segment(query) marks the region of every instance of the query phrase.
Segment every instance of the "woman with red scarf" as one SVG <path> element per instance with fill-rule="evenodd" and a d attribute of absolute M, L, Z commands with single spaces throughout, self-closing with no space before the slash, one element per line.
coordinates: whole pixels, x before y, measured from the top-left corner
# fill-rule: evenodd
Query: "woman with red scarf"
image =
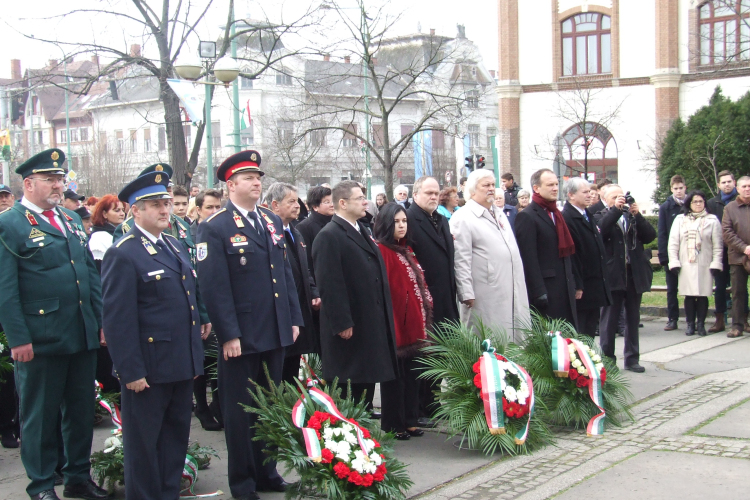
<path fill-rule="evenodd" d="M 425 283 L 423 272 L 408 244 L 409 236 L 406 210 L 401 205 L 392 202 L 382 206 L 374 221 L 373 233 L 386 266 L 392 301 L 398 361 L 398 374 L 395 380 L 381 383 L 382 429 L 388 432 L 395 432 L 398 440 L 406 440 L 423 435 L 424 431 L 417 427 L 419 399 L 419 386 L 417 381 L 418 367 L 416 360 L 420 348 L 426 344 L 426 330 L 430 327 L 432 318 L 432 298 Z"/>

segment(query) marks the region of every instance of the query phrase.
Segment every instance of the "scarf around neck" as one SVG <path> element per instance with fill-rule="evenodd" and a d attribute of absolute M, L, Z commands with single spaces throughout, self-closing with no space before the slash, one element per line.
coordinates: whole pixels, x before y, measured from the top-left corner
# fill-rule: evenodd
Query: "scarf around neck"
<path fill-rule="evenodd" d="M 731 198 L 737 195 L 737 191 L 735 187 L 731 193 L 727 194 L 722 191 L 721 194 L 721 198 L 723 203 L 728 203 Z"/>
<path fill-rule="evenodd" d="M 689 263 L 695 263 L 701 248 L 701 234 L 706 221 L 706 217 L 708 214 L 705 209 L 700 212 L 694 212 L 688 213 L 685 217 L 685 234 Z"/>
<path fill-rule="evenodd" d="M 557 206 L 555 201 L 548 201 L 541 197 L 538 193 L 534 193 L 532 197 L 533 201 L 544 209 L 553 216 L 558 239 L 558 254 L 560 258 L 569 256 L 575 253 L 575 246 L 566 223 L 562 215 Z"/>

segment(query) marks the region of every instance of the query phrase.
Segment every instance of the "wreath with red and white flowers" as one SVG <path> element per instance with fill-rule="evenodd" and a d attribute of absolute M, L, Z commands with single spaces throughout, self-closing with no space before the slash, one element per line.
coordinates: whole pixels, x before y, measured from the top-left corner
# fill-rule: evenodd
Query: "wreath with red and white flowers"
<path fill-rule="evenodd" d="M 577 349 L 570 338 L 565 338 L 570 357 L 570 368 L 568 371 L 568 379 L 576 384 L 577 388 L 586 389 L 591 383 L 591 375 L 578 354 Z M 591 359 L 595 364 L 595 368 L 600 374 L 601 385 L 604 386 L 606 382 L 607 373 L 601 358 L 594 350 L 587 346 L 584 347 Z"/>
<path fill-rule="evenodd" d="M 500 375 L 504 382 L 502 402 L 504 412 L 508 417 L 515 418 L 522 418 L 529 414 L 530 406 L 530 393 L 528 385 L 520 371 L 503 356 L 495 352 L 494 356 L 500 362 L 499 365 L 501 369 Z M 474 380 L 474 384 L 480 391 L 481 398 L 482 380 L 480 370 L 481 358 L 473 366 L 473 372 L 476 373 Z"/>

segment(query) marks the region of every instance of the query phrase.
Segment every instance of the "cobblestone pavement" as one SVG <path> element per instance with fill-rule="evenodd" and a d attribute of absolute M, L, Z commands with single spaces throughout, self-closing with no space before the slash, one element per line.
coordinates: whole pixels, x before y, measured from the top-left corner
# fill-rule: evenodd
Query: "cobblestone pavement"
<path fill-rule="evenodd" d="M 557 444 L 528 456 L 508 458 L 492 464 L 481 471 L 433 490 L 417 497 L 421 500 L 466 499 L 474 500 L 517 499 L 527 500 L 548 498 L 638 453 L 650 450 L 667 451 L 746 459 L 750 459 L 750 440 L 710 437 L 695 435 L 690 432 L 708 419 L 750 397 L 750 385 L 744 382 L 716 377 L 700 377 L 634 407 L 635 421 L 620 428 L 608 429 L 603 436 L 593 437 L 587 436 L 584 430 L 561 429 L 556 432 Z"/>

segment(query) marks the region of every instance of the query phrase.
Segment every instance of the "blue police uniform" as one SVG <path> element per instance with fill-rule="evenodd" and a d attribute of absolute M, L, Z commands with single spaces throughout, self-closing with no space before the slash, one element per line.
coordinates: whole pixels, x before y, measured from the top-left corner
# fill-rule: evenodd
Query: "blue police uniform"
<path fill-rule="evenodd" d="M 102 265 L 103 321 L 105 334 L 113 362 L 114 370 L 122 385 L 121 393 L 126 497 L 147 500 L 175 499 L 179 497 L 181 477 L 189 437 L 192 405 L 192 381 L 195 376 L 203 374 L 203 355 L 195 276 L 187 253 L 174 237 L 162 233 L 158 239 L 135 226 L 105 253 Z M 153 173 L 137 178 L 120 193 L 120 198 L 132 204 L 138 199 L 171 198 L 166 192 L 166 174 Z M 145 378 L 150 387 L 138 393 L 126 388 L 126 384 Z M 153 191 L 155 184 L 160 184 L 163 189 Z"/>
<path fill-rule="evenodd" d="M 253 497 L 256 491 L 267 489 L 280 490 L 285 484 L 277 472 L 275 462 L 264 463 L 263 444 L 253 440 L 255 416 L 244 411 L 240 404 L 251 405 L 248 378 L 263 385 L 267 383 L 262 366 L 266 363 L 273 382 L 280 383 L 285 347 L 294 343 L 292 326 L 302 326 L 303 322 L 280 219 L 268 209 L 258 207 L 246 217 L 230 200 L 224 208 L 199 225 L 196 245 L 199 285 L 219 343 L 218 378 L 228 454 L 228 478 L 231 494 L 235 497 Z M 228 158 L 216 173 L 220 180 L 229 170 L 229 178 L 239 167 L 259 173 L 260 155 L 253 151 L 245 151 Z M 224 360 L 220 346 L 233 339 L 239 339 L 242 352 L 241 356 Z M 260 226 L 260 231 L 251 222 L 251 213 L 255 214 L 255 224 Z"/>

